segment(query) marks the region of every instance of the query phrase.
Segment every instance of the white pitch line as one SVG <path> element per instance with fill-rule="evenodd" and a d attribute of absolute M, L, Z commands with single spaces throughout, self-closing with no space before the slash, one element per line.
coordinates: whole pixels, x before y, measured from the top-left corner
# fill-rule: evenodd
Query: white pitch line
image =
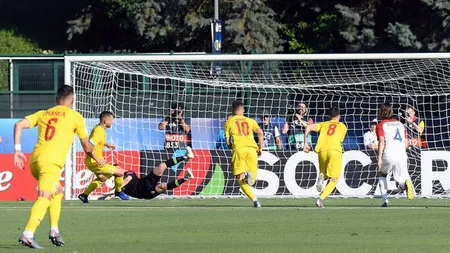
<path fill-rule="evenodd" d="M 150 206 L 146 207 L 138 206 L 134 207 L 130 206 L 124 206 L 120 207 L 116 206 L 106 207 L 97 206 L 83 207 L 75 207 L 67 206 L 63 209 L 74 210 L 102 210 L 109 211 L 134 210 L 163 209 L 203 209 L 207 210 L 216 209 L 222 209 L 226 210 L 233 209 L 254 209 L 253 207 L 246 207 L 240 206 L 236 207 L 226 206 L 227 207 L 215 206 L 206 207 L 204 206 L 190 206 L 170 207 Z M 334 206 L 328 207 L 323 208 L 323 209 L 315 207 L 293 207 L 291 206 L 285 207 L 264 206 L 261 208 L 254 211 L 261 210 L 290 210 L 294 209 L 307 210 L 318 210 L 316 211 L 325 210 L 371 210 L 375 209 L 390 210 L 404 210 L 427 209 L 449 209 L 450 207 L 441 206 L 437 207 L 413 207 L 415 206 L 407 207 L 403 206 L 399 207 L 390 207 L 386 208 L 376 207 L 338 207 Z M 4 207 L 0 206 L 0 209 L 5 210 L 28 210 L 32 207 Z"/>

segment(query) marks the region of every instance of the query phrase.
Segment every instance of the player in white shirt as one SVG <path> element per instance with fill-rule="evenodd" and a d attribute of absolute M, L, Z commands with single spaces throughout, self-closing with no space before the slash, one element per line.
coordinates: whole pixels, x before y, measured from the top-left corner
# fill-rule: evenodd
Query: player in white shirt
<path fill-rule="evenodd" d="M 368 131 L 363 135 L 364 139 L 364 144 L 367 149 L 374 149 L 374 150 L 378 149 L 378 141 L 376 132 L 377 120 L 370 122 L 370 130 Z"/>
<path fill-rule="evenodd" d="M 414 189 L 408 171 L 407 161 L 408 159 L 406 151 L 408 144 L 406 137 L 406 131 L 404 125 L 399 121 L 393 117 L 393 112 L 392 105 L 386 103 L 381 105 L 379 115 L 382 120 L 377 126 L 376 129 L 379 143 L 378 156 L 378 167 L 380 171 L 379 183 L 383 200 L 382 208 L 389 206 L 387 190 L 387 175 L 392 174 L 393 178 L 398 184 L 398 188 L 402 191 L 406 190 L 407 196 L 410 201 L 414 198 Z"/>

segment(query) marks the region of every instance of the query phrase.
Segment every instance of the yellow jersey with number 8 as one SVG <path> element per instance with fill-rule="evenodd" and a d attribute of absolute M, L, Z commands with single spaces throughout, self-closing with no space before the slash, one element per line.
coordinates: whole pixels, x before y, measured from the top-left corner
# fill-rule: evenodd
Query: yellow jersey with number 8
<path fill-rule="evenodd" d="M 316 123 L 314 131 L 319 132 L 319 137 L 315 148 L 315 152 L 318 153 L 323 151 L 334 150 L 342 152 L 342 143 L 345 137 L 347 131 L 347 127 L 343 123 L 336 120 L 332 120 L 320 123 Z"/>
<path fill-rule="evenodd" d="M 63 167 L 65 163 L 68 152 L 74 140 L 75 132 L 79 137 L 80 139 L 87 138 L 87 133 L 85 127 L 85 120 L 81 114 L 71 108 L 64 106 L 56 106 L 46 110 L 42 110 L 25 117 L 29 122 L 31 127 L 38 126 L 38 139 L 31 156 L 30 163 L 31 164 L 38 161 L 41 162 L 54 164 Z"/>

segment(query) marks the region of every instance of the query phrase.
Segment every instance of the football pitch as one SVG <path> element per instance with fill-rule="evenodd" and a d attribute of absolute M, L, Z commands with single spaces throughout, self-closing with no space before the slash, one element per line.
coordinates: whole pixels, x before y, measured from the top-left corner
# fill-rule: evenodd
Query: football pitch
<path fill-rule="evenodd" d="M 312 252 L 448 252 L 450 248 L 450 199 L 418 199 L 411 201 L 403 199 L 391 199 L 391 208 L 379 208 L 380 199 L 327 199 L 324 210 L 314 207 L 314 199 L 260 199 L 263 208 L 254 209 L 248 199 L 157 199 L 150 201 L 133 200 L 129 201 L 110 200 L 106 201 L 93 201 L 89 204 L 83 204 L 78 201 L 64 201 L 60 226 L 66 246 L 62 248 L 53 247 L 48 240 L 48 217 L 43 221 L 36 234 L 36 238 L 46 252 L 94 253 L 107 252 L 133 253 L 140 252 Z M 24 227 L 32 202 L 1 202 L 0 207 L 0 252 L 27 252 L 32 250 L 18 244 L 17 239 Z"/>

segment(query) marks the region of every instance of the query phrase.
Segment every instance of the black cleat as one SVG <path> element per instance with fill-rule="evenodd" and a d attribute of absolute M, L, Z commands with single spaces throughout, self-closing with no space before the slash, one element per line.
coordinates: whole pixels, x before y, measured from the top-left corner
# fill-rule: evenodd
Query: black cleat
<path fill-rule="evenodd" d="M 84 203 L 89 203 L 88 198 L 89 197 L 84 194 L 80 194 L 79 196 L 78 194 L 78 198 Z"/>
<path fill-rule="evenodd" d="M 381 206 L 382 207 L 388 207 L 388 205 L 385 201 Z"/>

